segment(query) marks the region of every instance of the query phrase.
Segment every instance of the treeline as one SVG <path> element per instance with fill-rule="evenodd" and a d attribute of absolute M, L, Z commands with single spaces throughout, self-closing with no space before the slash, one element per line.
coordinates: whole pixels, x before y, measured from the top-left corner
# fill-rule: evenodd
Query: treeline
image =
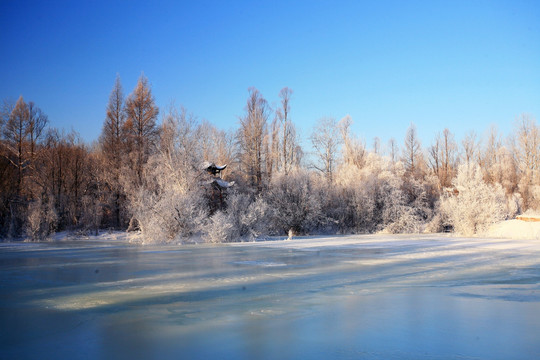
<path fill-rule="evenodd" d="M 428 146 L 421 146 L 414 124 L 410 126 L 402 144 L 393 139 L 383 146 L 377 138 L 369 147 L 351 131 L 351 119 L 322 118 L 318 121 L 309 139 L 314 152 L 307 154 L 302 148 L 290 114 L 292 90 L 284 87 L 279 94 L 279 105 L 273 109 L 257 89 L 251 87 L 237 131 L 223 131 L 180 108 L 158 109 L 147 79 L 142 75 L 134 90 L 125 98 L 119 77 L 111 92 L 99 141 L 89 147 L 75 132 L 67 133 L 48 127 L 48 117 L 37 105 L 20 97 L 16 102 L 4 101 L 0 125 L 0 238 L 43 239 L 58 231 L 96 232 L 101 229 L 141 230 L 147 242 L 180 242 L 195 239 L 212 242 L 237 241 L 267 235 L 285 235 L 320 233 L 366 233 L 382 231 L 396 233 L 455 231 L 464 234 L 482 232 L 491 224 L 523 212 L 540 209 L 540 132 L 535 120 L 525 114 L 516 119 L 513 133 L 504 139 L 493 126 L 483 139 L 471 132 L 458 143 L 449 129 L 443 129 Z M 200 166 L 205 161 L 228 165 L 221 175 L 225 187 L 216 185 L 216 179 Z"/>

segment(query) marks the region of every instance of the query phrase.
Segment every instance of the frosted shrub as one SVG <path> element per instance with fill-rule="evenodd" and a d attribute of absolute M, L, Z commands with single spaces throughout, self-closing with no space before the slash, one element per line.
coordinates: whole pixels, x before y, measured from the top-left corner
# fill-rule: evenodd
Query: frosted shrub
<path fill-rule="evenodd" d="M 332 206 L 328 209 L 331 216 L 337 222 L 342 233 L 350 231 L 357 232 L 370 232 L 375 231 L 381 220 L 381 209 L 379 201 L 380 182 L 378 176 L 383 165 L 378 155 L 368 154 L 363 169 L 353 164 L 344 164 L 340 167 L 336 181 L 337 187 L 333 192 L 336 198 L 332 202 Z"/>
<path fill-rule="evenodd" d="M 403 178 L 404 169 L 400 163 L 394 163 L 373 153 L 365 155 L 365 160 L 362 168 L 349 164 L 344 164 L 340 167 L 336 181 L 337 188 L 334 192 L 338 199 L 333 201 L 334 206 L 329 208 L 330 214 L 339 224 L 341 232 L 351 231 L 358 232 L 372 232 L 380 230 L 393 233 L 412 232 L 420 232 L 425 220 L 431 217 L 432 212 L 425 186 L 418 181 L 411 179 L 404 183 Z"/>
<path fill-rule="evenodd" d="M 414 178 L 408 178 L 399 188 L 394 185 L 392 190 L 393 195 L 387 198 L 385 202 L 385 212 L 390 207 L 393 209 L 385 217 L 385 223 L 388 224 L 385 230 L 392 233 L 418 233 L 423 231 L 426 225 L 433 217 L 433 210 L 434 204 L 429 191 L 430 181 L 420 181 Z"/>
<path fill-rule="evenodd" d="M 458 174 L 453 183 L 456 191 L 448 190 L 441 203 L 441 210 L 456 232 L 466 235 L 470 235 L 485 231 L 492 224 L 506 218 L 506 200 L 504 192 L 500 184 L 489 185 L 484 182 L 481 169 L 476 163 L 463 163 L 458 168 Z"/>
<path fill-rule="evenodd" d="M 58 217 L 51 197 L 45 204 L 42 200 L 43 199 L 39 198 L 28 205 L 28 214 L 26 224 L 26 235 L 32 240 L 42 240 L 55 232 L 58 222 Z"/>
<path fill-rule="evenodd" d="M 226 210 L 216 212 L 208 221 L 204 228 L 204 232 L 209 242 L 233 242 L 247 240 L 253 240 L 268 233 L 269 223 L 269 208 L 265 201 L 261 198 L 257 198 L 253 201 L 245 194 L 234 193 L 228 196 Z"/>
<path fill-rule="evenodd" d="M 296 170 L 287 174 L 283 173 L 275 174 L 265 195 L 265 199 L 272 210 L 271 217 L 271 225 L 273 230 L 280 234 L 287 234 L 290 229 L 295 233 L 307 233 L 315 229 L 322 221 L 323 216 L 320 203 L 309 174 L 305 171 Z"/>
<path fill-rule="evenodd" d="M 249 240 L 253 240 L 262 236 L 268 232 L 269 224 L 268 218 L 269 208 L 267 204 L 263 199 L 259 197 L 248 206 L 247 211 L 240 213 L 240 219 L 242 226 L 240 236 Z"/>
<path fill-rule="evenodd" d="M 143 189 L 139 191 L 136 201 L 131 202 L 134 206 L 132 210 L 145 239 L 145 243 L 162 243 L 179 242 L 193 235 L 200 230 L 201 225 L 206 215 L 206 207 L 201 193 L 196 191 L 184 193 L 176 191 L 173 187 L 166 187 L 160 189 L 158 193 L 152 193 Z"/>
<path fill-rule="evenodd" d="M 146 243 L 163 243 L 180 242 L 200 232 L 204 220 L 207 216 L 207 204 L 204 199 L 204 195 L 194 172 L 188 167 L 179 167 L 180 160 L 165 153 L 152 156 L 145 168 L 144 183 L 127 191 L 131 213 L 136 221 L 144 237 Z"/>
<path fill-rule="evenodd" d="M 409 186 L 409 195 L 404 190 L 404 185 L 401 178 L 390 172 L 384 172 L 379 175 L 380 188 L 378 196 L 378 201 L 382 209 L 380 228 L 385 232 L 392 233 L 416 233 L 420 231 L 423 221 L 422 215 L 424 204 L 422 200 L 424 195 L 421 188 L 416 188 Z"/>
<path fill-rule="evenodd" d="M 235 240 L 234 236 L 236 232 L 231 221 L 230 217 L 223 211 L 218 211 L 209 219 L 208 223 L 205 227 L 205 233 L 209 242 L 215 243 L 226 242 L 231 242 Z"/>

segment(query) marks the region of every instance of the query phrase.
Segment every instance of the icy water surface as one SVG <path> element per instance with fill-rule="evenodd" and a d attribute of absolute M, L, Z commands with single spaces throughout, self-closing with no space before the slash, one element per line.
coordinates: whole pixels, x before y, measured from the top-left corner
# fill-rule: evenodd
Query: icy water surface
<path fill-rule="evenodd" d="M 117 241 L 83 241 L 29 244 L 0 244 L 0 359 L 377 359 L 540 359 L 540 244 L 533 241 L 453 238 L 430 236 L 350 236 L 330 238 L 301 238 L 292 240 L 224 245 L 204 245 L 143 247 Z"/>

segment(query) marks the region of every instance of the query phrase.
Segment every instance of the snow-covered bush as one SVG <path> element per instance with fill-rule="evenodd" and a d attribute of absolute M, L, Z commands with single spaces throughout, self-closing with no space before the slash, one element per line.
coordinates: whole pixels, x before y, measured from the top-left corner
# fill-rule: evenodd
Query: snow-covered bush
<path fill-rule="evenodd" d="M 151 193 L 142 189 L 139 193 L 138 200 L 134 204 L 133 213 L 138 223 L 140 229 L 145 239 L 145 243 L 161 243 L 180 242 L 192 236 L 198 232 L 207 214 L 206 207 L 201 194 L 197 192 L 180 193 L 169 187 L 165 187 L 157 193 Z"/>
<path fill-rule="evenodd" d="M 385 226 L 384 230 L 391 233 L 418 233 L 423 231 L 427 223 L 432 219 L 433 215 L 434 201 L 432 197 L 430 189 L 437 180 L 436 178 L 430 179 L 428 178 L 421 181 L 412 177 L 408 178 L 399 185 L 399 181 L 395 176 L 388 181 L 391 190 L 383 200 L 383 217 Z"/>
<path fill-rule="evenodd" d="M 208 241 L 214 243 L 226 242 L 230 242 L 234 241 L 235 232 L 236 232 L 229 216 L 225 211 L 218 211 L 210 217 L 207 224 L 204 228 L 204 232 Z"/>
<path fill-rule="evenodd" d="M 51 197 L 44 203 L 40 197 L 28 205 L 28 214 L 26 224 L 26 235 L 32 240 L 42 240 L 56 231 L 58 221 L 58 217 L 54 207 L 54 204 Z"/>
<path fill-rule="evenodd" d="M 371 232 L 376 230 L 381 220 L 381 209 L 379 201 L 380 184 L 378 176 L 381 169 L 384 165 L 378 155 L 370 153 L 365 158 L 362 168 L 354 164 L 350 163 L 343 164 L 339 169 L 336 178 L 336 189 L 331 193 L 335 197 L 330 203 L 329 214 L 337 223 L 339 227 L 339 232 L 345 233 L 350 231 L 358 233 L 361 232 Z"/>
<path fill-rule="evenodd" d="M 144 172 L 144 183 L 140 186 L 135 187 L 127 192 L 131 212 L 143 235 L 146 243 L 161 243 L 180 242 L 198 233 L 208 212 L 204 194 L 196 177 L 196 172 L 188 167 L 178 166 L 179 162 L 176 158 L 167 153 L 159 153 L 150 158 Z"/>
<path fill-rule="evenodd" d="M 321 205 L 312 179 L 307 171 L 297 170 L 293 170 L 287 174 L 283 173 L 275 174 L 264 197 L 272 211 L 271 214 L 271 222 L 272 230 L 277 233 L 282 235 L 287 234 L 291 229 L 295 234 L 308 233 L 317 228 L 324 220 L 324 216 L 321 209 Z"/>
<path fill-rule="evenodd" d="M 470 235 L 485 231 L 493 223 L 503 220 L 507 216 L 506 209 L 506 200 L 504 190 L 500 184 L 489 185 L 485 183 L 481 168 L 475 163 L 464 163 L 459 166 L 457 177 L 453 180 L 454 189 L 448 189 L 442 199 L 441 206 L 441 210 L 444 214 L 455 231 L 464 235 Z"/>
<path fill-rule="evenodd" d="M 204 232 L 209 242 L 233 242 L 249 240 L 253 240 L 262 236 L 268 232 L 269 224 L 269 208 L 265 201 L 259 197 L 252 201 L 248 195 L 237 193 L 233 193 L 227 197 L 227 209 L 218 211 L 209 218 L 204 228 Z"/>
<path fill-rule="evenodd" d="M 329 211 L 340 225 L 340 231 L 368 232 L 381 231 L 395 233 L 409 233 L 420 232 L 426 222 L 430 220 L 433 215 L 433 201 L 428 190 L 431 185 L 429 181 L 424 182 L 411 177 L 404 182 L 405 172 L 402 163 L 395 163 L 374 153 L 367 153 L 362 168 L 349 164 L 344 164 L 340 167 L 336 181 L 338 198 L 334 208 Z"/>

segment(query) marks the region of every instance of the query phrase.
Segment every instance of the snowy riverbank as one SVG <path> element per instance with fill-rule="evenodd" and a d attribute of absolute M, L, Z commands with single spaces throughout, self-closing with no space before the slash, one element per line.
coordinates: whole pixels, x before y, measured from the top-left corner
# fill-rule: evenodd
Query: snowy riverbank
<path fill-rule="evenodd" d="M 499 222 L 491 226 L 486 232 L 477 235 L 472 238 L 498 238 L 532 240 L 540 240 L 540 222 L 533 222 L 514 219 Z M 65 232 L 54 234 L 48 241 L 91 240 L 101 242 L 125 242 L 133 244 L 145 244 L 143 235 L 139 232 L 107 231 L 103 231 L 96 235 L 78 235 Z M 460 237 L 460 234 L 446 233 L 444 234 L 373 234 L 365 236 L 376 236 L 382 238 L 389 237 L 404 238 L 413 238 L 419 235 L 447 238 L 452 237 Z M 334 246 L 338 245 L 347 237 L 340 236 L 317 235 L 313 236 L 306 236 L 294 237 L 294 240 L 303 239 L 311 239 L 316 240 L 322 238 L 328 239 L 327 241 Z M 267 238 L 271 240 L 286 240 L 286 235 Z M 205 243 L 204 239 L 193 239 L 190 243 L 194 244 L 199 243 Z M 152 245 L 156 245 L 155 241 Z"/>

